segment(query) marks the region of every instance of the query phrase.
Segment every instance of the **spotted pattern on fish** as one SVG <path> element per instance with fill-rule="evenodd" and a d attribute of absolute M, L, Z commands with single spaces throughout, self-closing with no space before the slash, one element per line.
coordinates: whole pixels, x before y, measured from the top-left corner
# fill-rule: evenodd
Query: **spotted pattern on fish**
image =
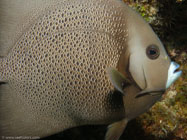
<path fill-rule="evenodd" d="M 93 124 L 108 123 L 124 117 L 124 110 L 121 95 L 115 96 L 116 102 L 114 99 L 113 87 L 106 75 L 106 67 L 116 67 L 118 61 L 121 53 L 125 47 L 126 42 L 127 30 L 121 30 L 125 28 L 125 18 L 120 18 L 124 16 L 125 8 L 117 9 L 121 6 L 120 2 L 112 6 L 108 3 L 89 1 L 86 2 L 82 1 L 71 1 L 62 5 L 58 5 L 53 9 L 46 11 L 46 14 L 42 15 L 36 20 L 35 24 L 29 27 L 28 31 L 24 33 L 6 57 L 0 59 L 0 79 L 4 80 L 8 80 L 9 85 L 14 91 L 6 98 L 11 98 L 10 103 L 7 107 L 14 106 L 20 107 L 20 111 L 16 109 L 5 118 L 1 119 L 0 126 L 8 126 L 10 130 L 0 130 L 12 134 L 15 129 L 21 129 L 14 132 L 16 136 L 23 133 L 32 135 L 34 131 L 39 131 L 34 134 L 45 135 L 68 128 L 73 126 L 87 124 Z M 23 119 L 18 126 L 14 119 L 9 122 L 5 121 L 10 119 L 16 114 Z M 45 128 L 45 132 L 39 132 L 41 128 Z M 30 125 L 37 128 L 31 131 Z M 10 126 L 13 121 L 14 125 Z M 21 112 L 26 112 L 25 115 Z"/>

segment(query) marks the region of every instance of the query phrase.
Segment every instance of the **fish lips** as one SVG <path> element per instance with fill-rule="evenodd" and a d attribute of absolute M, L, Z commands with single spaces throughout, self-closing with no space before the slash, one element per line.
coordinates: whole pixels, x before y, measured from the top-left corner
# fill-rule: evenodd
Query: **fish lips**
<path fill-rule="evenodd" d="M 168 77 L 166 85 L 166 89 L 169 88 L 172 83 L 173 83 L 181 76 L 182 72 L 181 70 L 178 70 L 180 66 L 180 65 L 172 61 L 169 68 L 168 73 Z"/>

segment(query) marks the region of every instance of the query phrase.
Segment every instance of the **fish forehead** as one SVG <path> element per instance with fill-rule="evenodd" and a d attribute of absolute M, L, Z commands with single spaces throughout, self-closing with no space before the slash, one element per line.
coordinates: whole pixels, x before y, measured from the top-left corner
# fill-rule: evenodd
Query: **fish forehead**
<path fill-rule="evenodd" d="M 6 71 L 11 86 L 18 91 L 16 95 L 27 106 L 29 106 L 29 110 L 34 114 L 51 116 L 65 121 L 64 116 L 73 115 L 81 117 L 89 120 L 96 121 L 104 117 L 108 120 L 108 114 L 116 112 L 117 116 L 122 116 L 123 112 L 122 104 L 113 104 L 110 97 L 107 96 L 109 91 L 113 88 L 106 76 L 105 69 L 106 67 L 111 66 L 115 67 L 118 61 L 120 52 L 123 48 L 125 43 L 125 39 L 118 38 L 122 35 L 125 36 L 126 32 L 116 27 L 123 27 L 124 23 L 122 18 L 118 17 L 113 18 L 114 13 L 109 11 L 102 10 L 98 11 L 97 6 L 92 6 L 90 9 L 83 4 L 82 13 L 80 7 L 74 8 L 70 5 L 53 9 L 39 19 L 20 39 L 8 55 L 7 60 L 9 62 L 9 66 Z"/>

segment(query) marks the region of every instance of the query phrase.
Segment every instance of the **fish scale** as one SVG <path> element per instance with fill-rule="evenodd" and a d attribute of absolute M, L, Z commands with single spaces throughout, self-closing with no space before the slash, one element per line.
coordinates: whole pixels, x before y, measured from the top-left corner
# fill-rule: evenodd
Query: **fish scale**
<path fill-rule="evenodd" d="M 119 27 L 125 26 L 122 18 L 119 17 L 111 18 L 115 15 L 121 15 L 121 11 L 117 11 L 117 7 L 111 8 L 108 4 L 104 5 L 90 1 L 85 3 L 80 1 L 73 3 L 69 3 L 66 5 L 61 5 L 56 8 L 49 11 L 38 19 L 34 25 L 30 27 L 29 31 L 22 35 L 22 36 L 9 53 L 3 60 L 8 62 L 5 66 L 6 71 L 1 71 L 0 76 L 4 75 L 2 80 L 9 79 L 9 86 L 14 89 L 15 93 L 11 93 L 8 98 L 16 99 L 9 105 L 22 106 L 21 110 L 27 113 L 25 115 L 16 110 L 5 119 L 13 117 L 11 115 L 20 113 L 23 120 L 20 127 L 22 127 L 21 131 L 15 131 L 17 126 L 11 126 L 11 129 L 4 131 L 8 134 L 13 130 L 16 135 L 23 134 L 33 134 L 29 127 L 36 126 L 40 129 L 45 126 L 49 129 L 50 133 L 54 131 L 60 131 L 73 126 L 87 124 L 95 124 L 107 123 L 124 117 L 124 109 L 121 97 L 116 99 L 119 103 L 115 104 L 112 91 L 113 87 L 106 75 L 105 69 L 110 66 L 116 66 L 119 59 L 120 53 L 125 45 L 125 39 L 120 36 L 126 36 L 126 32 L 120 29 Z M 30 116 L 30 120 L 23 117 Z M 35 135 L 42 132 L 38 131 Z M 27 108 L 26 111 L 23 106 Z M 0 123 L 4 123 L 4 120 Z M 32 124 L 29 122 L 32 120 Z"/>

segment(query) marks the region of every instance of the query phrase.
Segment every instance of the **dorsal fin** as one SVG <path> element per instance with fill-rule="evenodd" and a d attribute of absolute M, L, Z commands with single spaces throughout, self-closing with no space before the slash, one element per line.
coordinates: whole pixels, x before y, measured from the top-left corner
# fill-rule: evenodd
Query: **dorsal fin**
<path fill-rule="evenodd" d="M 57 4 L 59 0 L 12 0 L 0 0 L 0 56 L 3 57 L 7 55 L 9 51 L 17 41 L 19 38 L 26 30 L 42 13 L 44 11 L 50 6 Z"/>

